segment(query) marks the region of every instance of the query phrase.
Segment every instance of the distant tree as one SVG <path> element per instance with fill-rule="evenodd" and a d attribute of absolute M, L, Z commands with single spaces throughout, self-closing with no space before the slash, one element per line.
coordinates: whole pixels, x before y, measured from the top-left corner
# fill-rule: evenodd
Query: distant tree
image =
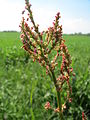
<path fill-rule="evenodd" d="M 17 32 L 19 31 L 11 30 L 5 30 L 2 32 Z"/>

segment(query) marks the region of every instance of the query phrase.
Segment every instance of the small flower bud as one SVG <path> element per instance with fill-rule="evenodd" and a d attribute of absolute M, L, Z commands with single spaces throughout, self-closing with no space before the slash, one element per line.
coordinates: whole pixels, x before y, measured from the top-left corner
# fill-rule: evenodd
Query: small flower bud
<path fill-rule="evenodd" d="M 62 105 L 62 112 L 65 108 L 66 110 L 66 106 L 65 103 L 63 104 Z"/>
<path fill-rule="evenodd" d="M 20 38 L 24 38 L 24 34 L 22 34 L 21 33 Z"/>
<path fill-rule="evenodd" d="M 69 98 L 69 103 L 73 102 L 72 101 L 72 98 Z"/>
<path fill-rule="evenodd" d="M 29 21 L 29 18 L 27 18 L 27 21 Z"/>
<path fill-rule="evenodd" d="M 43 32 L 41 32 L 41 37 L 43 34 Z"/>
<path fill-rule="evenodd" d="M 57 108 L 53 111 L 55 112 L 59 112 L 60 111 L 59 108 Z"/>
<path fill-rule="evenodd" d="M 28 6 L 26 4 L 25 9 L 28 9 Z"/>
<path fill-rule="evenodd" d="M 23 15 L 25 12 L 25 10 L 23 10 L 22 13 Z"/>
<path fill-rule="evenodd" d="M 50 103 L 48 102 L 46 102 L 45 106 L 44 106 L 46 110 L 51 109 Z"/>
<path fill-rule="evenodd" d="M 43 44 L 43 40 L 41 40 L 41 44 Z"/>
<path fill-rule="evenodd" d="M 58 12 L 57 15 L 58 17 L 60 14 L 60 12 Z"/>
<path fill-rule="evenodd" d="M 34 52 L 35 55 L 37 51 L 35 47 Z"/>

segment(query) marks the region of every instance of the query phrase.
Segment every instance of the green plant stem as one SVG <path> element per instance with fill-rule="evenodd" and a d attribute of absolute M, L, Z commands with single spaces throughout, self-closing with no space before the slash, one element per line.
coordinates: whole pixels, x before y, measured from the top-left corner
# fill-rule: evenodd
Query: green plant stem
<path fill-rule="evenodd" d="M 64 120 L 63 111 L 62 113 L 62 109 L 61 96 L 60 91 L 57 91 L 57 100 L 60 112 L 59 111 L 60 120 Z"/>
<path fill-rule="evenodd" d="M 51 71 L 54 83 L 55 87 L 56 87 L 57 95 L 57 101 L 60 112 L 59 111 L 60 120 L 64 120 L 63 112 L 62 111 L 62 107 L 61 98 L 60 91 L 57 90 L 57 86 L 56 82 L 57 84 L 56 78 L 54 72 L 55 71 Z"/>

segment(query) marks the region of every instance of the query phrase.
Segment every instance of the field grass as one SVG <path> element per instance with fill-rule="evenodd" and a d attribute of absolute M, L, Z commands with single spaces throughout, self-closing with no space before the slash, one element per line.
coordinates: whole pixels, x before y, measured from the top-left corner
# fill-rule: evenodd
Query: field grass
<path fill-rule="evenodd" d="M 17 48 L 19 48 L 21 44 L 19 40 L 20 40 L 20 33 L 16 32 L 0 32 L 0 44 L 1 42 L 0 47 L 1 48 L 4 50 L 7 48 L 12 48 L 13 46 L 17 46 Z"/>
<path fill-rule="evenodd" d="M 53 105 L 53 103 L 55 104 L 56 102 L 55 91 L 51 82 L 48 76 L 46 76 L 45 70 L 36 63 L 37 62 L 33 63 L 28 54 L 21 48 L 22 44 L 20 40 L 20 33 L 16 32 L 0 32 L 0 120 L 49 120 L 49 119 L 52 115 L 51 111 L 48 112 L 44 109 L 44 105 L 48 99 Z M 68 108 L 65 112 L 65 115 L 67 119 L 68 120 L 80 120 L 82 115 L 82 111 L 84 111 L 88 118 L 89 120 L 90 118 L 90 67 L 90 36 L 80 35 L 64 35 L 64 38 L 68 47 L 70 53 L 72 57 L 72 67 L 73 67 L 76 74 L 77 75 L 73 78 L 72 85 L 72 96 L 73 100 L 71 104 L 67 106 L 69 107 L 70 105 L 69 111 Z M 58 118 L 54 119 L 52 120 L 58 120 Z"/>

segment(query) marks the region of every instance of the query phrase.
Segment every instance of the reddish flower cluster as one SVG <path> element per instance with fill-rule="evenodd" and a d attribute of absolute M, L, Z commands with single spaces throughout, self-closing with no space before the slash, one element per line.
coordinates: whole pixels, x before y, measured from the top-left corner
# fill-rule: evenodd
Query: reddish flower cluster
<path fill-rule="evenodd" d="M 64 83 L 67 83 L 68 87 L 67 86 L 67 91 L 71 91 L 70 92 L 72 91 L 69 80 L 70 80 L 71 72 L 72 74 L 73 70 L 74 69 L 70 68 L 71 60 L 70 55 L 68 51 L 66 44 L 65 46 L 65 41 L 62 37 L 62 25 L 59 25 L 59 23 L 60 13 L 58 12 L 53 23 L 53 27 L 49 27 L 47 31 L 39 32 L 39 25 L 37 25 L 35 24 L 31 9 L 31 4 L 27 1 L 29 0 L 25 0 L 26 6 L 25 8 L 28 12 L 28 18 L 25 20 L 23 16 L 21 24 L 20 26 L 21 30 L 21 39 L 23 44 L 23 48 L 30 54 L 30 56 L 33 60 L 34 62 L 35 60 L 38 61 L 46 70 L 46 74 L 48 74 L 53 81 L 56 88 L 57 92 L 59 91 L 60 92 L 62 88 Z M 45 109 L 49 109 L 51 108 L 49 102 L 45 105 Z M 55 71 L 58 67 L 59 71 L 59 73 L 57 77 L 56 78 Z M 33 26 L 30 27 L 27 22 L 30 18 L 30 20 Z M 70 102 L 72 101 L 70 97 L 69 99 L 69 93 L 68 96 L 67 94 L 69 103 Z M 22 13 L 23 14 L 25 13 L 25 9 Z M 54 57 L 53 54 L 51 54 L 54 53 L 55 55 Z M 61 68 L 60 66 L 60 62 L 61 62 Z M 62 61 L 58 61 L 61 60 L 63 60 Z M 53 57 L 52 59 L 52 55 Z M 69 90 L 68 89 L 69 87 Z"/>
<path fill-rule="evenodd" d="M 66 110 L 66 107 L 65 102 L 63 105 L 62 103 L 62 113 L 65 108 Z M 55 109 L 54 112 L 60 112 L 60 111 L 59 107 Z"/>
<path fill-rule="evenodd" d="M 45 108 L 46 110 L 51 109 L 50 102 L 48 102 L 45 104 Z"/>
<path fill-rule="evenodd" d="M 53 111 L 55 112 L 59 112 L 60 111 L 59 108 L 57 108 Z"/>
<path fill-rule="evenodd" d="M 84 112 L 82 112 L 82 120 L 87 120 L 86 115 L 85 116 Z"/>

